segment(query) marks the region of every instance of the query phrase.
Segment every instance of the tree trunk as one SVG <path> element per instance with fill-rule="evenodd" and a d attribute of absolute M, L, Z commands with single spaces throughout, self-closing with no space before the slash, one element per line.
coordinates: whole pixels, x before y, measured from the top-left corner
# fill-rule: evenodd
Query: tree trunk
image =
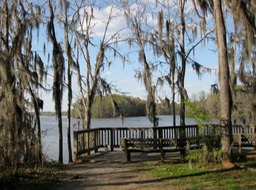
<path fill-rule="evenodd" d="M 71 80 L 70 64 L 68 64 L 68 102 L 67 119 L 67 135 L 68 151 L 69 159 L 69 163 L 73 162 L 72 155 L 71 138 L 71 111 L 72 95 Z"/>
<path fill-rule="evenodd" d="M 59 162 L 63 164 L 63 144 L 62 123 L 62 105 L 63 85 L 62 81 L 64 68 L 64 60 L 62 48 L 60 44 L 58 42 L 56 37 L 54 21 L 55 15 L 54 16 L 54 11 L 52 5 L 52 1 L 48 0 L 48 4 L 50 13 L 50 21 L 48 22 L 47 29 L 48 35 L 51 40 L 53 44 L 53 48 L 52 52 L 53 60 L 54 80 L 53 83 L 53 98 L 55 102 L 55 109 L 58 122 L 59 136 Z"/>
<path fill-rule="evenodd" d="M 57 113 L 58 121 L 59 137 L 59 160 L 58 158 L 59 163 L 63 163 L 63 141 L 62 126 L 62 115 L 61 110 L 56 111 L 59 113 Z"/>
<path fill-rule="evenodd" d="M 91 103 L 90 105 L 88 101 L 87 104 L 87 105 L 85 109 L 85 123 L 84 121 L 85 127 L 86 129 L 90 129 L 91 127 Z M 89 101 L 91 101 L 90 99 Z"/>
<path fill-rule="evenodd" d="M 172 49 L 171 51 L 168 47 L 169 51 L 170 59 L 170 79 L 171 83 L 172 99 L 172 107 L 173 123 L 174 128 L 176 125 L 176 116 L 175 99 L 175 74 L 176 64 L 175 53 L 175 49 L 174 38 L 172 37 L 170 41 L 168 37 L 168 44 L 170 44 L 170 48 Z"/>
<path fill-rule="evenodd" d="M 172 92 L 172 109 L 173 121 L 173 125 L 175 128 L 176 124 L 176 114 L 175 101 L 175 92 Z M 173 87 L 172 88 L 174 91 Z"/>
<path fill-rule="evenodd" d="M 35 110 L 36 112 L 37 128 L 38 129 L 37 133 L 38 147 L 38 155 L 39 163 L 42 164 L 43 164 L 42 155 L 42 150 L 41 135 L 41 129 L 40 114 L 40 109 L 37 105 L 37 109 Z"/>
<path fill-rule="evenodd" d="M 180 17 L 181 22 L 181 26 L 180 43 L 181 61 L 181 67 L 179 81 L 180 101 L 181 101 L 180 106 L 180 124 L 181 126 L 185 126 L 185 105 L 186 97 L 184 81 L 185 81 L 186 62 L 185 43 L 185 29 L 184 10 L 184 6 L 185 2 L 182 0 L 180 2 L 180 9 L 181 19 Z"/>
<path fill-rule="evenodd" d="M 31 87 L 29 87 L 29 91 L 32 98 L 33 103 L 35 112 L 36 120 L 37 130 L 38 128 L 37 134 L 38 150 L 38 155 L 39 163 L 42 164 L 42 152 L 41 135 L 41 131 L 40 114 L 40 110 L 37 99 L 36 98 Z"/>
<path fill-rule="evenodd" d="M 72 78 L 71 69 L 71 65 L 73 61 L 71 52 L 71 48 L 69 43 L 69 39 L 68 32 L 69 34 L 68 27 L 68 5 L 67 0 L 64 1 L 65 7 L 65 22 L 64 26 L 65 30 L 65 36 L 64 34 L 65 39 L 65 43 L 66 51 L 68 62 L 67 74 L 68 78 L 68 102 L 67 107 L 68 105 L 67 116 L 67 137 L 68 151 L 69 163 L 73 162 L 72 156 L 71 137 L 71 113 L 72 95 Z"/>
<path fill-rule="evenodd" d="M 224 154 L 223 157 L 223 161 L 231 161 L 231 152 L 232 136 L 232 132 L 231 113 L 232 99 L 229 80 L 230 78 L 229 68 L 228 61 L 228 57 L 226 37 L 226 32 L 224 20 L 223 16 L 221 0 L 214 0 L 214 14 L 216 35 L 218 50 L 219 75 L 220 85 L 221 86 L 220 91 L 220 110 L 221 118 L 220 122 L 221 128 L 221 136 L 222 150 Z"/>

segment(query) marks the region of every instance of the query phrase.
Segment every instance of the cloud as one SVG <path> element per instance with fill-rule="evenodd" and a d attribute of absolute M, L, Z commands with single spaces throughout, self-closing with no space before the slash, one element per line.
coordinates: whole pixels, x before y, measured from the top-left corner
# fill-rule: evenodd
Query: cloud
<path fill-rule="evenodd" d="M 124 14 L 124 9 L 120 6 L 113 4 L 108 5 L 104 5 L 103 7 L 98 8 L 91 6 L 87 6 L 80 10 L 80 17 L 84 19 L 82 22 L 82 26 L 79 26 L 78 29 L 80 31 L 84 30 L 84 31 L 88 29 L 89 22 L 85 19 L 93 13 L 93 17 L 90 24 L 89 28 L 91 37 L 95 37 L 101 39 L 106 35 L 106 41 L 114 37 L 122 40 L 131 35 L 132 33 L 127 25 L 126 18 Z M 141 3 L 128 1 L 128 6 L 131 15 L 135 16 L 143 10 L 145 5 L 149 7 L 146 8 L 148 9 L 144 16 L 143 16 L 145 20 L 140 20 L 141 24 L 145 23 L 153 25 L 157 25 L 156 24 L 157 19 L 152 16 L 158 12 L 158 11 L 154 5 L 154 9 L 149 5 L 153 5 L 154 0 L 141 0 Z M 106 30 L 106 34 L 105 33 Z"/>
<path fill-rule="evenodd" d="M 104 73 L 104 74 L 108 76 L 110 76 L 112 74 L 111 71 L 110 72 L 109 70 Z"/>
<path fill-rule="evenodd" d="M 138 92 L 143 92 L 144 93 L 145 91 L 145 87 L 139 87 L 141 88 L 136 88 L 135 91 Z"/>
<path fill-rule="evenodd" d="M 136 82 L 136 79 L 121 79 L 123 80 L 119 80 L 118 83 L 131 83 Z"/>
<path fill-rule="evenodd" d="M 126 25 L 125 18 L 124 18 L 122 10 L 117 7 L 117 6 L 113 5 L 109 5 L 103 8 L 94 8 L 93 11 L 93 15 L 89 28 L 90 30 L 90 34 L 94 37 L 102 39 L 105 34 L 106 40 L 109 40 L 114 37 L 115 38 L 119 37 L 120 38 L 126 35 L 128 31 Z M 81 12 L 80 10 L 80 14 L 82 18 L 85 18 L 83 22 L 82 27 L 78 27 L 79 32 L 80 31 L 88 29 L 88 25 L 89 23 L 86 19 L 86 14 L 91 16 L 92 10 L 90 7 L 85 7 Z"/>
<path fill-rule="evenodd" d="M 91 37 L 98 38 L 102 39 L 105 34 L 106 40 L 109 40 L 114 37 L 121 40 L 129 36 L 130 36 L 131 32 L 127 25 L 126 19 L 124 15 L 124 11 L 122 7 L 117 4 L 111 1 L 110 2 L 106 1 L 95 1 L 100 5 L 92 4 L 87 6 L 80 10 L 80 17 L 84 19 L 82 22 L 82 26 L 78 27 L 79 32 L 80 31 L 88 29 L 88 21 L 85 20 L 93 13 L 93 16 L 89 28 Z M 168 7 L 171 9 L 171 15 L 175 18 L 179 12 L 178 8 L 179 4 L 171 1 L 168 6 L 165 1 L 161 1 L 161 4 L 156 2 L 155 0 L 142 0 L 138 1 L 127 1 L 127 5 L 130 10 L 130 14 L 134 16 L 139 15 L 145 11 L 143 20 L 139 19 L 141 24 L 146 23 L 153 28 L 157 25 L 157 16 L 158 12 L 162 9 L 166 9 Z M 187 17 L 198 21 L 194 12 L 194 7 L 192 1 L 186 1 L 185 12 Z M 144 6 L 146 6 L 146 11 Z M 107 26 L 107 31 L 105 30 Z"/>

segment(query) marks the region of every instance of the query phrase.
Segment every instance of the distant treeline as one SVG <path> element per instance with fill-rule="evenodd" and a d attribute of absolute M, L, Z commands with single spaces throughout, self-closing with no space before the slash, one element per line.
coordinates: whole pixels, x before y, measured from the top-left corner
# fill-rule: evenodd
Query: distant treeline
<path fill-rule="evenodd" d="M 39 113 L 41 114 L 39 115 L 44 116 L 56 116 L 56 113 L 53 111 L 43 111 Z M 67 116 L 67 112 L 65 111 L 63 111 L 62 114 L 62 116 Z"/>
<path fill-rule="evenodd" d="M 113 97 L 114 101 L 116 102 L 120 112 L 122 116 L 126 117 L 141 116 L 145 116 L 146 114 L 146 101 L 139 98 L 136 98 L 128 96 L 114 94 Z M 113 105 L 113 102 L 110 96 L 104 96 L 100 97 L 96 97 L 92 107 L 92 117 L 95 118 L 110 118 L 115 117 L 115 111 L 116 111 Z M 172 114 L 171 109 L 166 101 L 160 101 L 162 102 L 157 104 L 157 114 L 162 115 L 167 115 Z M 72 117 L 79 118 L 81 118 L 81 115 L 84 114 L 84 110 L 80 99 L 73 104 Z M 176 106 L 177 108 L 176 109 L 178 110 L 178 106 Z"/>
<path fill-rule="evenodd" d="M 145 101 L 138 98 L 128 97 L 130 96 L 113 95 L 113 100 L 117 103 L 118 109 L 119 110 L 115 110 L 115 107 L 113 106 L 113 102 L 110 96 L 108 96 L 96 97 L 92 107 L 92 117 L 95 118 L 110 118 L 115 116 L 116 111 L 119 111 L 120 114 L 126 117 L 139 116 L 143 116 L 146 114 L 145 109 Z M 81 100 L 78 100 L 73 106 L 72 116 L 78 118 L 82 117 L 79 115 L 84 113 L 84 111 Z"/>

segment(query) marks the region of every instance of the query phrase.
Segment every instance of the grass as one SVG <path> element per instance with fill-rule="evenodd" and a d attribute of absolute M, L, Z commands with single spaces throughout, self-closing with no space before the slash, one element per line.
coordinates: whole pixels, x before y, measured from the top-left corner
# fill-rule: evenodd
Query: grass
<path fill-rule="evenodd" d="M 1 189 L 9 190 L 13 189 L 18 190 L 31 190 L 35 189 L 40 190 L 49 190 L 53 189 L 54 185 L 60 181 L 59 179 L 58 172 L 58 166 L 52 165 L 41 168 L 20 168 L 16 170 L 11 169 L 11 170 L 6 169 L 1 171 L 0 172 L 0 185 Z"/>
<path fill-rule="evenodd" d="M 145 165 L 146 170 L 152 175 L 162 180 L 163 181 L 167 181 L 171 183 L 173 189 L 212 189 L 225 190 L 248 189 L 256 189 L 256 181 L 254 180 L 256 177 L 256 159 L 248 162 L 236 163 L 237 167 L 235 169 L 229 170 L 222 169 L 220 165 L 213 165 L 203 166 L 203 165 L 190 169 L 187 163 L 178 164 L 168 163 L 156 163 L 152 165 Z"/>

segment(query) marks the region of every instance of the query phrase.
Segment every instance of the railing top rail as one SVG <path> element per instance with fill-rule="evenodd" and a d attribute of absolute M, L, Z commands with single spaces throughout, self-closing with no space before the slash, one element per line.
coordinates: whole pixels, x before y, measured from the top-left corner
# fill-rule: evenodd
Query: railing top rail
<path fill-rule="evenodd" d="M 75 134 L 78 133 L 95 132 L 93 131 L 101 130 L 105 131 L 110 130 L 143 130 L 148 130 L 169 129 L 179 129 L 194 128 L 198 128 L 198 125 L 187 125 L 185 126 L 166 126 L 148 127 L 102 127 L 89 129 L 75 130 L 74 131 Z M 240 127 L 242 128 L 251 127 L 249 128 L 254 127 L 255 129 L 255 126 L 236 125 L 232 125 L 233 128 L 237 128 Z M 207 124 L 204 126 L 209 127 L 217 127 L 220 125 L 216 124 Z"/>
<path fill-rule="evenodd" d="M 98 130 L 146 130 L 157 129 L 155 130 L 160 129 L 167 128 L 167 129 L 169 128 L 174 129 L 178 128 L 176 129 L 185 128 L 189 128 L 193 127 L 191 128 L 197 127 L 197 125 L 188 125 L 184 126 L 165 126 L 149 127 L 100 127 L 88 129 L 76 130 L 73 131 L 76 132 L 88 132 Z"/>

